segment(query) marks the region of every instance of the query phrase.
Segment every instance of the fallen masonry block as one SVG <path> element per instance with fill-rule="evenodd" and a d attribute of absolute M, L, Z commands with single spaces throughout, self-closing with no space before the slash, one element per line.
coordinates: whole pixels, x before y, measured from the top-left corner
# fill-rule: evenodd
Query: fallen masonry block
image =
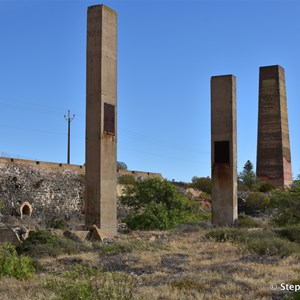
<path fill-rule="evenodd" d="M 95 225 L 93 225 L 90 230 L 88 237 L 89 240 L 96 240 L 104 242 L 107 241 L 112 241 L 114 236 L 109 232 L 105 230 L 101 229 L 100 229 Z"/>

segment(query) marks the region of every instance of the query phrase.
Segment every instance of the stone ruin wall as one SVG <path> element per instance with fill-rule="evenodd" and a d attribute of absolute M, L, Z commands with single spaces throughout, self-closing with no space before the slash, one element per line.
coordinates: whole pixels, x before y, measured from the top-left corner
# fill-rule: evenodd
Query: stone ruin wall
<path fill-rule="evenodd" d="M 73 165 L 26 160 L 0 157 L 0 210 L 3 215 L 13 215 L 20 216 L 20 206 L 27 201 L 32 206 L 32 218 L 38 219 L 39 221 L 64 218 L 62 219 L 79 218 L 84 211 L 85 171 L 85 167 L 81 165 Z M 123 170 L 117 170 L 118 176 L 126 174 L 131 174 L 137 179 L 141 179 L 149 177 L 157 177 L 162 178 L 161 174 L 157 173 Z"/>
<path fill-rule="evenodd" d="M 78 166 L 43 162 L 5 158 L 0 158 L 0 202 L 4 207 L 1 212 L 6 215 L 20 215 L 20 205 L 26 201 L 29 202 L 32 208 L 32 217 L 41 220 L 48 220 L 52 218 L 67 218 L 79 216 L 83 208 L 84 190 L 84 170 L 83 166 Z"/>

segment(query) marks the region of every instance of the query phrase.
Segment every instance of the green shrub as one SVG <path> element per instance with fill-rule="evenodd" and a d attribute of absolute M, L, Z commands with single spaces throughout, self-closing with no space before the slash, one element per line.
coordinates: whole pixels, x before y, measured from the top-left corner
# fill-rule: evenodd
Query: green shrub
<path fill-rule="evenodd" d="M 24 256 L 18 256 L 17 252 L 14 246 L 8 243 L 6 243 L 0 247 L 0 277 L 12 277 L 18 279 L 26 279 L 34 275 L 35 271 L 34 264 L 32 260 L 28 257 Z"/>
<path fill-rule="evenodd" d="M 212 239 L 218 242 L 224 242 L 226 241 L 237 242 L 244 250 L 253 252 L 259 255 L 263 255 L 278 256 L 284 257 L 292 254 L 300 252 L 300 248 L 298 244 L 290 242 L 285 239 L 279 238 L 274 232 L 270 231 L 264 231 L 260 230 L 254 231 L 249 231 L 245 229 L 227 228 L 217 228 L 208 232 L 205 236 L 207 238 Z"/>
<path fill-rule="evenodd" d="M 249 194 L 249 195 L 246 199 L 246 204 L 250 209 L 255 210 L 264 211 L 267 207 L 269 205 L 270 201 L 269 197 L 264 194 L 260 192 L 253 192 Z"/>
<path fill-rule="evenodd" d="M 192 179 L 192 183 L 189 186 L 193 188 L 195 188 L 209 194 L 211 194 L 211 187 L 212 185 L 211 178 L 207 177 L 198 177 L 194 176 Z"/>
<path fill-rule="evenodd" d="M 205 238 L 210 239 L 212 239 L 218 242 L 222 242 L 231 241 L 237 240 L 238 236 L 242 234 L 244 231 L 240 229 L 230 228 L 216 228 L 211 230 L 205 234 Z"/>
<path fill-rule="evenodd" d="M 261 222 L 257 220 L 252 217 L 242 214 L 238 216 L 238 219 L 235 225 L 238 227 L 248 228 L 252 228 L 261 227 L 263 226 Z"/>
<path fill-rule="evenodd" d="M 131 277 L 125 274 L 119 273 L 111 273 L 107 272 L 105 273 L 98 269 L 95 269 L 89 266 L 87 267 L 77 265 L 72 271 L 64 272 L 60 278 L 55 277 L 45 282 L 45 287 L 55 293 L 55 299 L 64 300 L 83 300 L 81 299 L 90 300 L 128 300 L 133 299 L 133 283 Z"/>
<path fill-rule="evenodd" d="M 275 189 L 275 186 L 272 184 L 268 182 L 259 182 L 257 186 L 258 191 L 264 193 L 270 192 Z"/>
<path fill-rule="evenodd" d="M 203 213 L 204 214 L 199 213 L 199 206 L 194 202 L 189 200 L 180 194 L 174 185 L 168 181 L 155 178 L 149 178 L 144 180 L 135 182 L 134 185 L 127 186 L 121 199 L 121 203 L 131 208 L 131 210 L 125 218 L 125 221 L 130 229 L 137 230 L 163 230 L 173 228 L 179 224 L 191 221 L 198 221 L 206 217 L 207 214 Z"/>
<path fill-rule="evenodd" d="M 85 250 L 86 248 L 82 242 L 74 239 L 70 237 L 60 237 L 56 235 L 52 235 L 50 231 L 43 230 L 45 231 L 40 231 L 30 232 L 29 237 L 21 244 L 16 247 L 19 254 L 24 253 L 32 257 L 39 257 L 50 256 L 55 257 L 65 253 L 69 254 L 76 253 L 80 252 L 81 250 Z"/>
<path fill-rule="evenodd" d="M 300 290 L 296 291 L 298 292 L 293 293 L 290 297 L 286 298 L 288 300 L 300 300 Z M 297 286 L 297 289 L 300 285 L 300 280 L 298 279 L 293 281 L 289 284 L 291 284 L 295 286 Z"/>
<path fill-rule="evenodd" d="M 170 283 L 172 287 L 177 289 L 180 290 L 193 291 L 191 290 L 199 289 L 199 290 L 203 289 L 203 283 L 199 282 L 201 281 L 190 279 L 184 279 Z"/>
<path fill-rule="evenodd" d="M 64 230 L 67 226 L 67 222 L 63 219 L 51 219 L 49 223 L 47 225 L 48 228 L 59 229 L 60 229 Z"/>
<path fill-rule="evenodd" d="M 300 190 L 300 185 L 299 174 L 297 178 L 299 179 L 293 180 L 292 184 L 290 188 L 291 188 L 291 191 L 295 192 L 299 192 Z"/>
<path fill-rule="evenodd" d="M 118 178 L 118 184 L 128 185 L 133 184 L 137 181 L 136 180 L 134 176 L 130 174 L 123 174 L 125 175 L 120 175 Z"/>
<path fill-rule="evenodd" d="M 99 249 L 102 254 L 115 254 L 124 253 L 128 253 L 132 252 L 133 248 L 130 244 L 126 243 L 118 242 L 114 243 L 108 244 L 98 244 L 97 246 L 93 245 L 98 249 Z"/>
<path fill-rule="evenodd" d="M 291 241 L 293 242 L 300 243 L 300 225 L 293 225 L 295 226 L 291 226 L 283 228 L 281 228 L 274 231 L 280 236 L 286 238 Z"/>
<path fill-rule="evenodd" d="M 283 226 L 288 226 L 300 224 L 300 192 L 284 191 L 277 190 L 272 193 L 270 204 L 272 211 L 272 220 L 276 225 Z"/>
<path fill-rule="evenodd" d="M 246 243 L 246 250 L 249 250 L 261 255 L 275 256 L 286 257 L 294 253 L 299 253 L 300 249 L 297 244 L 291 242 L 287 242 L 286 240 L 276 237 L 266 237 L 262 238 L 253 236 L 253 239 L 249 240 L 248 245 Z"/>

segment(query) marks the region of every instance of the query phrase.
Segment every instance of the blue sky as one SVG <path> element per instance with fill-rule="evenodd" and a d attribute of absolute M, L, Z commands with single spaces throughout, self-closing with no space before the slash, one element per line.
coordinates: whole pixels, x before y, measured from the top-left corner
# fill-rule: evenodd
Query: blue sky
<path fill-rule="evenodd" d="M 300 1 L 247 1 L 137 0 L 101 1 L 118 12 L 118 160 L 126 163 L 129 169 L 161 173 L 168 179 L 190 181 L 193 176 L 210 176 L 210 76 L 232 74 L 237 77 L 238 172 L 242 170 L 244 164 L 249 158 L 255 165 L 256 160 L 259 66 L 278 65 L 285 68 L 293 174 L 297 175 L 300 170 L 300 131 L 299 114 L 300 81 L 299 77 L 300 63 Z M 71 163 L 83 165 L 85 158 L 86 20 L 87 7 L 101 2 L 85 0 L 35 0 L 0 0 L 0 131 L 1 139 L 0 154 L 45 161 L 66 162 L 67 142 L 67 124 L 64 117 L 69 108 L 76 116 L 71 125 Z"/>

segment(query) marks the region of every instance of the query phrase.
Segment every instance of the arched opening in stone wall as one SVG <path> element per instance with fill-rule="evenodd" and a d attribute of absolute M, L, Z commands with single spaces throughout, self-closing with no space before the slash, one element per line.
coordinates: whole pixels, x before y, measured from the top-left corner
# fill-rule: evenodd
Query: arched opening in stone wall
<path fill-rule="evenodd" d="M 23 215 L 26 215 L 31 216 L 32 212 L 32 208 L 31 204 L 27 201 L 25 201 L 20 207 L 20 211 L 21 217 L 22 219 Z"/>

